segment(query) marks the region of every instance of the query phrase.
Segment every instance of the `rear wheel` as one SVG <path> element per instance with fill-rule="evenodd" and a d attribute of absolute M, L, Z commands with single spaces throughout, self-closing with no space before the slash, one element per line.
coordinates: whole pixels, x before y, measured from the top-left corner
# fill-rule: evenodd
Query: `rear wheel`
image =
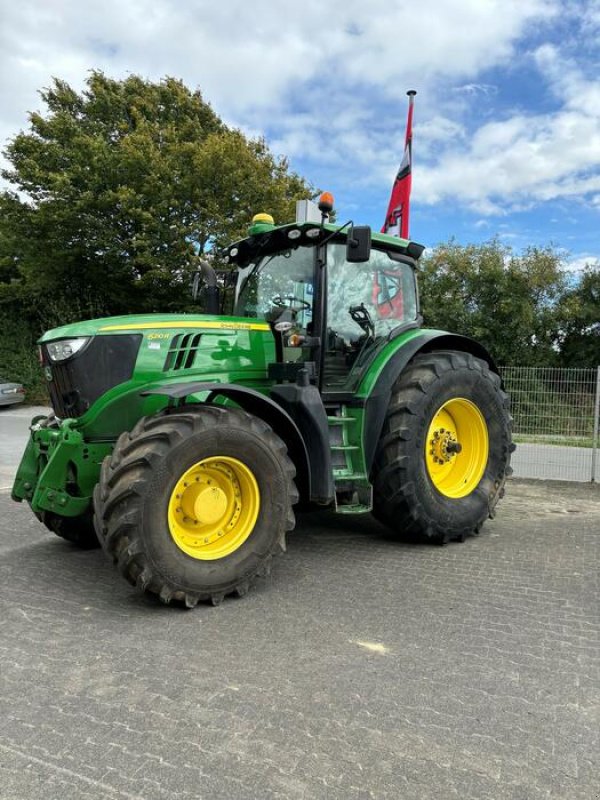
<path fill-rule="evenodd" d="M 284 444 L 263 421 L 238 409 L 211 407 L 189 407 L 179 411 L 141 419 L 132 431 L 121 435 L 111 456 L 105 459 L 94 497 L 97 531 L 107 553 L 114 559 L 125 578 L 140 589 L 159 595 L 163 602 L 180 601 L 192 608 L 199 600 L 210 600 L 216 605 L 228 594 L 244 595 L 257 575 L 268 573 L 272 557 L 285 549 L 285 533 L 294 526 L 293 504 L 298 500 L 293 480 L 295 472 Z"/>
<path fill-rule="evenodd" d="M 374 489 L 374 515 L 399 536 L 414 536 L 442 543 L 478 532 L 486 518 L 493 515 L 496 504 L 504 492 L 504 483 L 511 470 L 509 464 L 512 450 L 509 399 L 502 389 L 500 378 L 483 361 L 465 353 L 440 351 L 417 356 L 396 382 L 376 455 L 373 477 Z"/>

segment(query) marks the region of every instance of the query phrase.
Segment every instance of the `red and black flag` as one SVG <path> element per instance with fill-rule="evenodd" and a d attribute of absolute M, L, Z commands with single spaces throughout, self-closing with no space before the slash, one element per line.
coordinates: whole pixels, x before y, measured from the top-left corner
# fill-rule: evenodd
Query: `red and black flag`
<path fill-rule="evenodd" d="M 412 126 L 414 97 L 417 91 L 411 90 L 407 93 L 409 97 L 409 103 L 404 152 L 401 164 L 393 185 L 385 220 L 381 232 L 407 239 L 409 238 L 409 212 L 411 185 L 412 147 Z"/>

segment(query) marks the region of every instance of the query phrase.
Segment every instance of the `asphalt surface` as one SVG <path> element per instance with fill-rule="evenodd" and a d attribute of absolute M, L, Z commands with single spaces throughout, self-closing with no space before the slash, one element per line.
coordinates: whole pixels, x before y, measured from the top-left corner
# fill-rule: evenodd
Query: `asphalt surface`
<path fill-rule="evenodd" d="M 0 491 L 0 794 L 1 800 L 172 800 L 340 799 L 463 800 L 594 800 L 600 797 L 600 635 L 599 573 L 600 491 L 592 485 L 511 482 L 496 519 L 487 523 L 479 537 L 441 548 L 394 543 L 370 517 L 337 517 L 325 513 L 303 518 L 269 579 L 262 579 L 246 598 L 188 612 L 163 606 L 129 588 L 100 551 L 81 552 L 45 531 L 26 506 L 11 503 L 7 490 Z M 0 417 L 4 480 L 14 471 L 23 441 L 20 418 Z"/>
<path fill-rule="evenodd" d="M 519 443 L 511 461 L 516 477 L 563 481 L 575 481 L 590 482 L 592 474 L 592 448 L 574 447 L 562 445 L 554 445 Z M 596 453 L 596 481 L 600 481 L 600 452 Z"/>
<path fill-rule="evenodd" d="M 47 414 L 50 410 L 44 407 L 17 405 L 13 406 L 0 408 L 0 490 L 10 486 L 17 468 L 20 462 L 24 447 L 28 437 L 29 425 L 33 417 L 42 414 Z"/>

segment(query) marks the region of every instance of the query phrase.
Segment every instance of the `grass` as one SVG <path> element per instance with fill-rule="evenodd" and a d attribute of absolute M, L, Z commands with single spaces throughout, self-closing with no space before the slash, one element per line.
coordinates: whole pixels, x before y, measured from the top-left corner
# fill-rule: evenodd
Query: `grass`
<path fill-rule="evenodd" d="M 514 443 L 552 445 L 586 448 L 593 448 L 594 445 L 592 437 L 563 436 L 554 434 L 514 434 L 513 439 Z"/>

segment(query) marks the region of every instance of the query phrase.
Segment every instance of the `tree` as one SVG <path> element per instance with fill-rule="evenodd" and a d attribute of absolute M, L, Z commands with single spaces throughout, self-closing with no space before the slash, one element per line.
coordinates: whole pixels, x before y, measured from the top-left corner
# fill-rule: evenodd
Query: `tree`
<path fill-rule="evenodd" d="M 566 291 L 560 302 L 558 312 L 561 330 L 560 337 L 560 361 L 563 366 L 572 367 L 596 367 L 600 365 L 600 269 L 588 265 L 581 275 L 575 287 Z"/>
<path fill-rule="evenodd" d="M 133 75 L 120 82 L 95 71 L 91 73 L 81 94 L 59 79 L 40 93 L 48 112 L 30 114 L 30 130 L 16 135 L 5 151 L 11 167 L 2 173 L 16 190 L 0 193 L 0 281 L 5 285 L 0 297 L 25 304 L 37 328 L 67 321 L 83 311 L 86 316 L 141 311 L 179 309 L 189 304 L 188 284 L 200 254 L 243 235 L 254 212 L 267 210 L 280 220 L 291 217 L 294 201 L 315 194 L 305 180 L 290 171 L 286 159 L 273 157 L 263 140 L 247 139 L 240 131 L 227 128 L 197 91 L 192 92 L 172 77 L 155 84 Z"/>
<path fill-rule="evenodd" d="M 486 346 L 499 364 L 548 365 L 556 360 L 558 331 L 557 304 L 565 285 L 560 256 L 553 248 L 528 247 L 520 256 L 494 239 L 484 244 L 462 246 L 453 241 L 438 246 L 422 259 L 420 280 L 422 309 L 426 325 L 449 330 L 471 336 Z"/>

